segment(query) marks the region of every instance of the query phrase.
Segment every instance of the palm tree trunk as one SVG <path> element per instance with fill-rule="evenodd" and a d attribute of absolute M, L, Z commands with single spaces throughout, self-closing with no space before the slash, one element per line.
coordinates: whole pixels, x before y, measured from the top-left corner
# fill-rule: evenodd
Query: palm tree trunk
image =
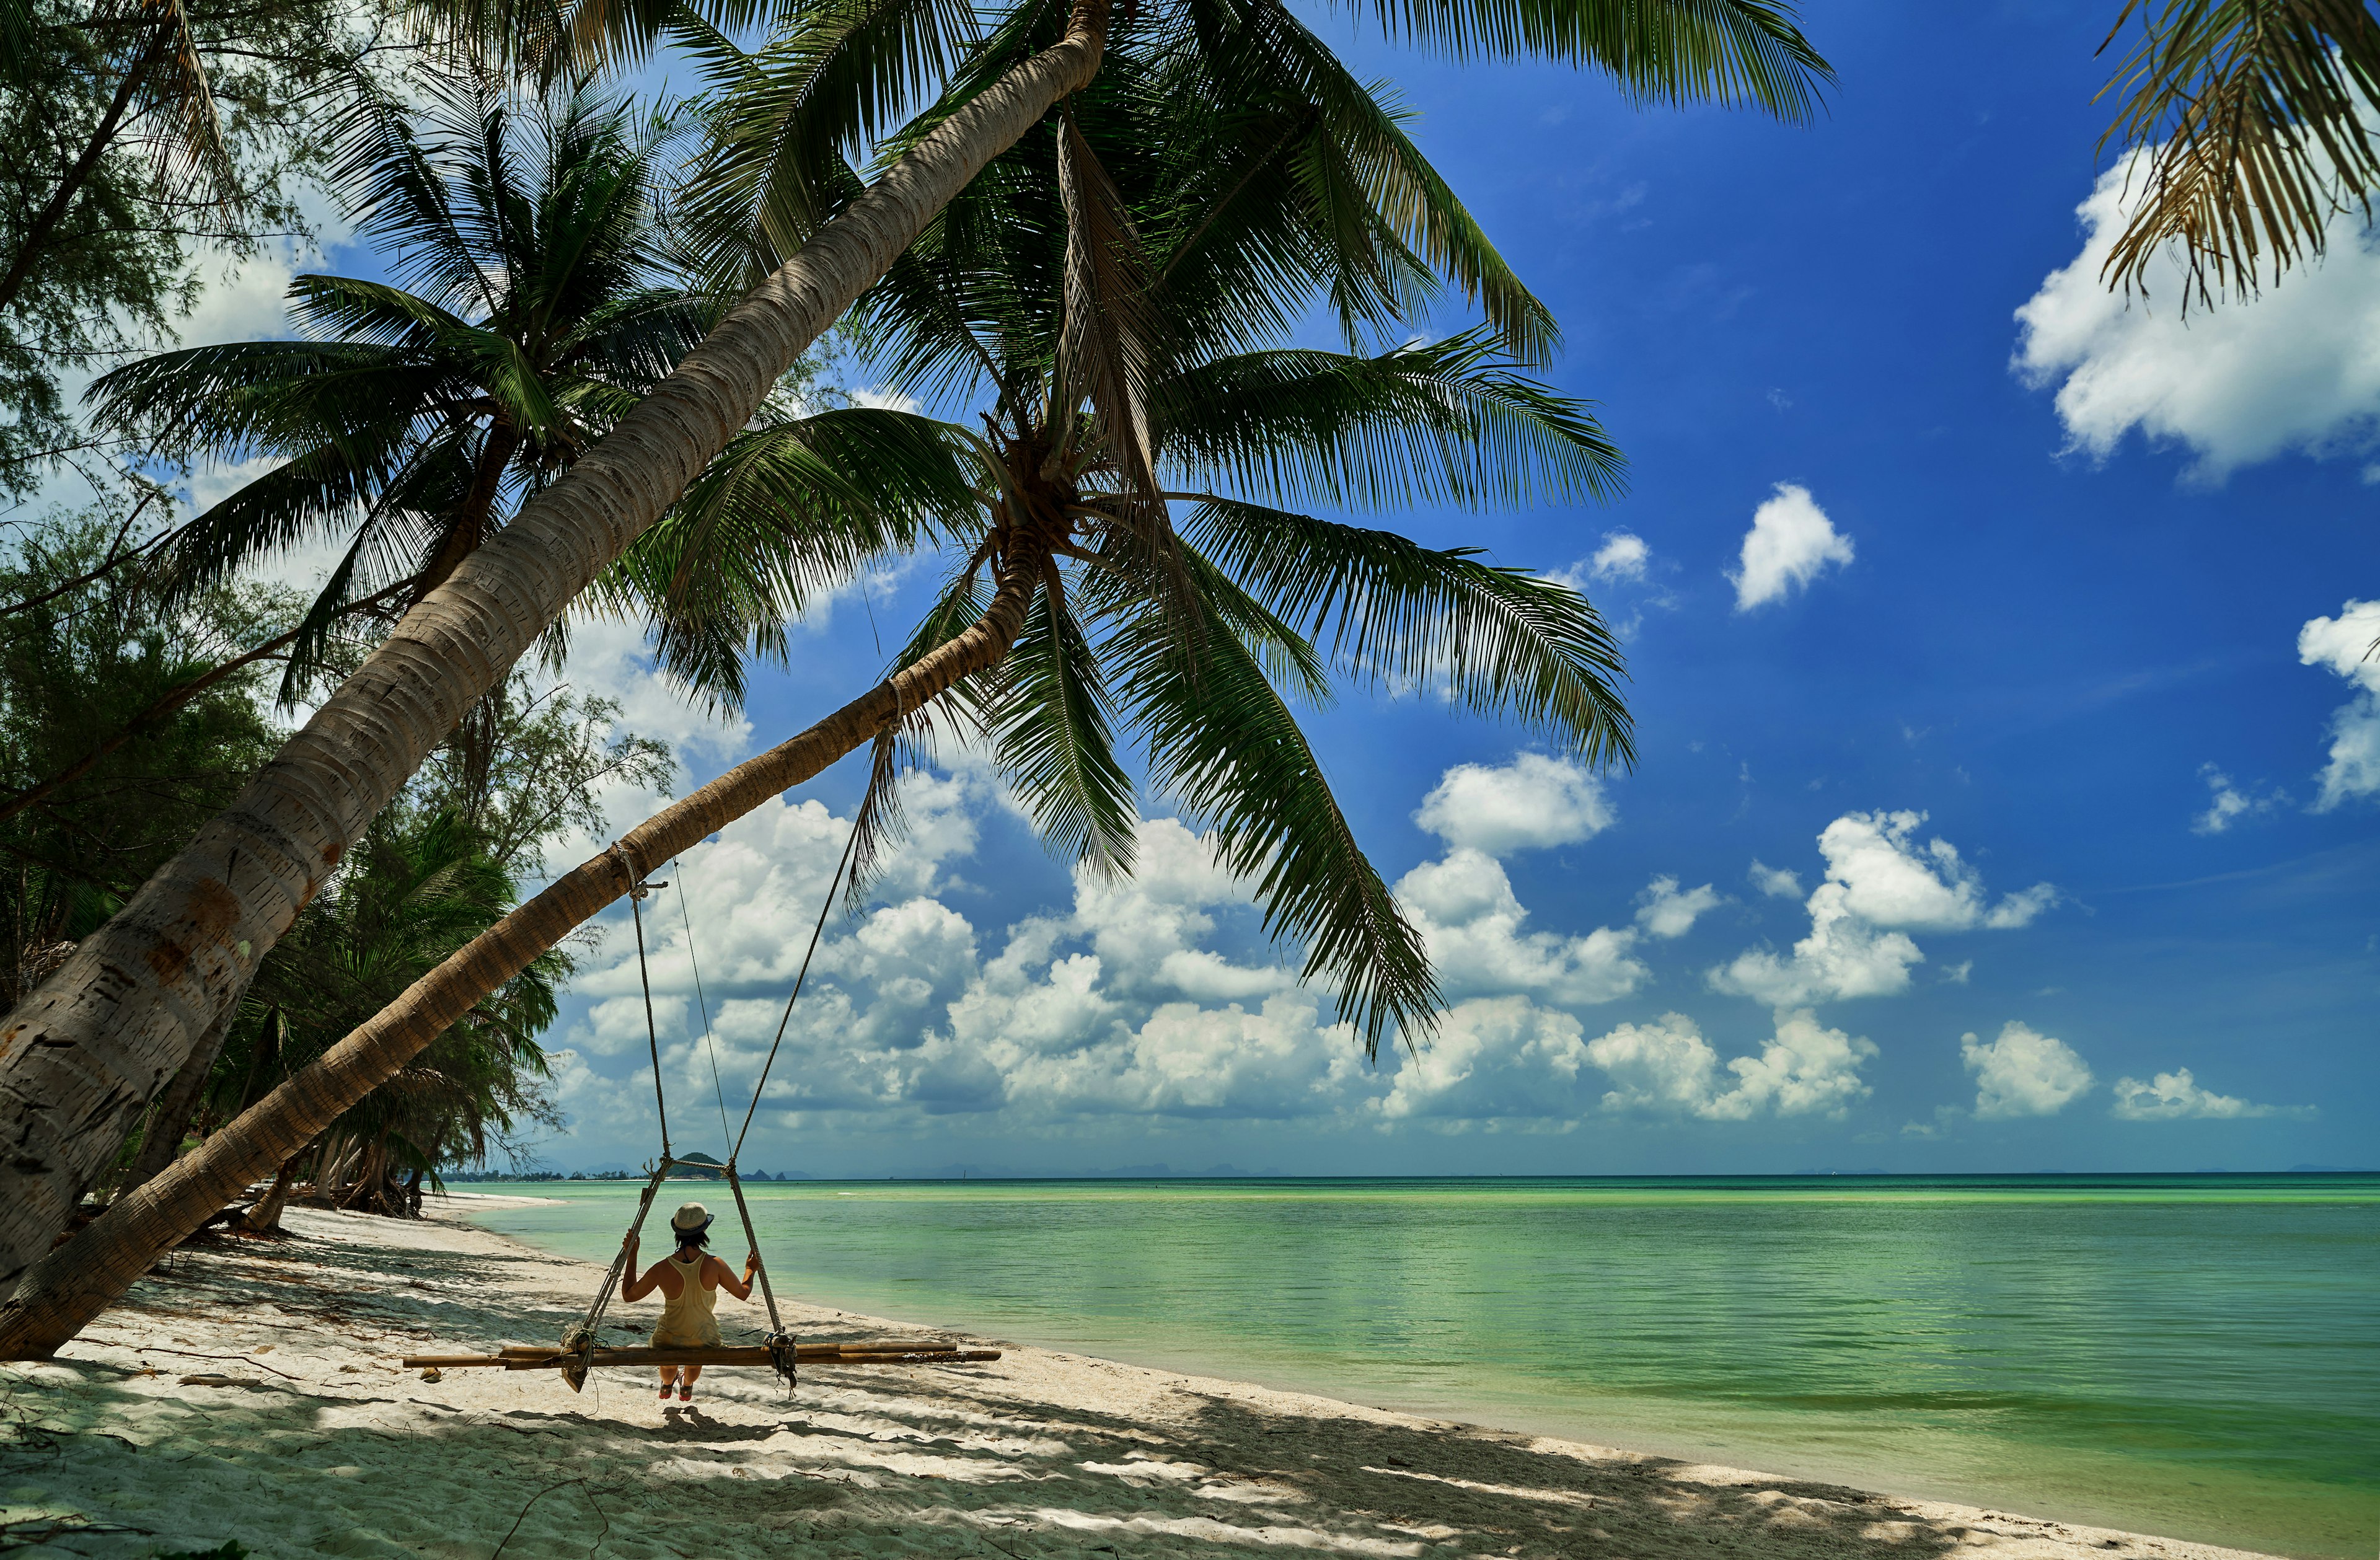
<path fill-rule="evenodd" d="M 326 1145 L 318 1164 L 312 1195 L 334 1209 L 341 1202 L 347 1185 L 347 1171 L 361 1151 L 359 1144 L 350 1151 L 357 1141 L 353 1135 L 344 1133 L 334 1137 Z"/>
<path fill-rule="evenodd" d="M 963 104 L 756 289 L 609 434 L 431 592 L 228 807 L 0 1025 L 0 1286 L 10 1285 L 45 1251 L 138 1111 L 164 1087 L 218 1012 L 427 754 L 595 576 L 647 528 L 753 414 L 787 368 L 898 256 L 975 174 L 1096 71 L 1104 42 L 1107 0 L 1075 0 L 1065 37 Z"/>
<path fill-rule="evenodd" d="M 242 1228 L 255 1234 L 276 1233 L 293 1185 L 296 1154 L 283 1163 L 263 1197 L 250 1206 L 240 1221 Z"/>
<path fill-rule="evenodd" d="M 294 1152 L 535 958 L 633 886 L 650 870 L 853 751 L 963 678 L 999 664 L 1020 632 L 1047 555 L 1045 543 L 1011 553 L 990 606 L 967 629 L 807 730 L 676 801 L 505 916 L 314 1061 L 130 1197 L 121 1199 L 70 1240 L 30 1266 L 0 1311 L 0 1359 L 47 1358 L 182 1239 L 262 1173 Z"/>
<path fill-rule="evenodd" d="M 386 1170 L 385 1142 L 394 1126 L 394 1120 L 385 1125 L 360 1155 L 354 1182 L 346 1196 L 338 1200 L 339 1208 L 372 1212 L 371 1200 L 378 1196 Z"/>
<path fill-rule="evenodd" d="M 123 1185 L 125 1194 L 138 1189 L 172 1162 L 201 1100 L 208 1080 L 240 1006 L 236 1002 L 220 1014 L 186 1062 L 160 1101 L 148 1132 Z"/>

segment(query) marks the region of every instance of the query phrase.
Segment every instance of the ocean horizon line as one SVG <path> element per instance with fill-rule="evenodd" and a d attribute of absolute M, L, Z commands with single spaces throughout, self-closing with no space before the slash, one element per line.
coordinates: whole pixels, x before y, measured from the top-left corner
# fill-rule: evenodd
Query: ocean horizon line
<path fill-rule="evenodd" d="M 1225 1170 L 1175 1171 L 1161 1165 L 1104 1171 L 948 1173 L 871 1176 L 746 1171 L 743 1179 L 773 1183 L 883 1185 L 1061 1184 L 1096 1182 L 1303 1183 L 1342 1185 L 1381 1183 L 1515 1183 L 1779 1182 L 1831 1179 L 1942 1182 L 2183 1180 L 2380 1176 L 2380 1166 L 2298 1165 L 2272 1169 L 1942 1171 L 1841 1170 L 1829 1168 L 1782 1172 L 1679 1172 L 1638 1173 L 1318 1174 Z M 577 1172 L 544 1171 L 476 1174 L 446 1177 L 449 1185 L 618 1181 L 633 1184 L 650 1175 L 650 1169 L 604 1165 Z M 672 1180 L 717 1180 L 719 1176 L 671 1176 Z"/>

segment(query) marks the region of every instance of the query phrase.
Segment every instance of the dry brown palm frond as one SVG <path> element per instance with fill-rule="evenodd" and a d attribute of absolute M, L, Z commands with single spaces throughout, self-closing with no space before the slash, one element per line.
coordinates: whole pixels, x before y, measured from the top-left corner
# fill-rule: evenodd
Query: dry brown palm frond
<path fill-rule="evenodd" d="M 2217 292 L 2252 296 L 2268 271 L 2272 278 L 2325 252 L 2327 225 L 2338 214 L 2359 207 L 2369 222 L 2373 190 L 2379 186 L 2380 21 L 2366 0 L 2127 0 L 2104 49 L 2138 16 L 2143 32 L 2101 94 L 2123 93 L 2123 109 L 2102 140 L 2138 159 L 2128 176 L 2141 184 L 2140 197 L 2101 274 L 2112 285 L 2146 293 L 2149 268 L 2158 252 L 2177 246 L 2188 276 L 2186 299 L 2211 305 Z"/>
<path fill-rule="evenodd" d="M 1060 394 L 1051 400 L 1055 415 L 1069 418 L 1073 407 L 1087 399 L 1109 457 L 1133 493 L 1148 497 L 1157 492 L 1146 399 L 1152 356 L 1148 265 L 1125 201 L 1068 111 L 1059 120 L 1058 176 L 1067 223 L 1064 265 L 1064 325 L 1059 347 Z"/>

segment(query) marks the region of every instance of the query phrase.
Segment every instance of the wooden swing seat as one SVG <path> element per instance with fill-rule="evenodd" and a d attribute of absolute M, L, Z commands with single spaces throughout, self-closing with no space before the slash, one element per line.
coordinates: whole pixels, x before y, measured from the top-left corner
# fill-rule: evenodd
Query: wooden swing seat
<path fill-rule="evenodd" d="M 582 1359 L 592 1368 L 642 1366 L 773 1366 L 774 1360 L 767 1347 L 596 1348 L 589 1358 L 547 1346 L 508 1346 L 494 1355 L 427 1355 L 404 1357 L 405 1368 L 498 1368 L 511 1371 L 561 1369 Z M 887 1365 L 991 1361 L 1002 1358 L 1000 1350 L 965 1347 L 950 1342 L 917 1343 L 797 1343 L 794 1355 L 799 1363 L 821 1365 Z"/>

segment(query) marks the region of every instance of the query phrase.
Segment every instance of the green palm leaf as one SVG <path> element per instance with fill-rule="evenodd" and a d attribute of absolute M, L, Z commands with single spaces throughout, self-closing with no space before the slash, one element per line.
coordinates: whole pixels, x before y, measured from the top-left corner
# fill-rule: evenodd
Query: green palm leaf
<path fill-rule="evenodd" d="M 784 629 L 823 594 L 847 583 L 875 559 L 912 550 L 977 502 L 953 445 L 958 432 L 930 419 L 886 408 L 851 408 L 779 419 L 738 435 L 688 488 L 686 495 L 598 581 L 595 599 L 612 610 L 647 612 L 658 628 L 656 652 L 662 668 L 725 706 L 741 702 L 745 648 L 783 664 L 788 652 Z"/>
<path fill-rule="evenodd" d="M 1589 763 L 1633 763 L 1633 722 L 1616 684 L 1625 675 L 1623 651 L 1592 606 L 1569 586 L 1484 563 L 1472 549 L 1432 550 L 1402 536 L 1227 499 L 1208 498 L 1192 513 L 1184 536 L 1292 624 L 1305 625 L 1360 676 L 1394 687 L 1441 683 L 1456 703 L 1479 714 L 1516 720 Z"/>
<path fill-rule="evenodd" d="M 1328 46 L 1277 0 L 1200 0 L 1202 46 L 1180 87 L 1184 93 L 1221 100 L 1241 114 L 1259 105 L 1278 118 L 1280 170 L 1300 184 L 1317 229 L 1335 241 L 1316 247 L 1314 258 L 1335 262 L 1330 289 L 1334 308 L 1348 332 L 1416 317 L 1435 286 L 1430 274 L 1443 275 L 1481 304 L 1488 323 L 1520 361 L 1543 362 L 1560 343 L 1552 315 L 1512 272 L 1450 187 L 1404 133 L 1402 112 L 1380 83 L 1358 81 Z M 1214 241 L 1230 213 L 1207 209 L 1187 243 L 1191 250 Z M 1253 169 L 1237 175 L 1239 202 L 1260 212 L 1267 205 Z M 1183 254 L 1169 257 L 1168 274 L 1180 269 Z"/>
<path fill-rule="evenodd" d="M 1441 342 L 1366 357 L 1293 348 L 1247 353 L 1185 369 L 1160 387 L 1152 417 L 1164 462 L 1201 485 L 1227 484 L 1267 498 L 1381 508 L 1435 501 L 1476 507 L 1608 498 L 1621 489 L 1623 459 L 1585 407 L 1496 360 L 1497 345 L 1476 330 Z"/>
<path fill-rule="evenodd" d="M 993 738 L 994 762 L 1053 851 L 1110 879 L 1130 874 L 1134 860 L 1136 821 L 1132 781 L 1115 758 L 1112 744 L 1114 704 L 1091 646 L 1067 606 L 1062 582 L 1053 567 L 1013 649 L 975 701 L 979 719 Z"/>
<path fill-rule="evenodd" d="M 705 249 L 705 273 L 748 286 L 783 262 L 814 229 L 858 190 L 847 161 L 864 157 L 902 115 L 914 109 L 977 40 L 976 12 L 957 0 L 827 0 L 798 8 L 791 24 L 748 54 L 714 28 L 693 22 L 677 30 L 706 83 L 703 113 L 710 146 L 692 178 L 688 225 Z"/>
<path fill-rule="evenodd" d="M 1631 98 L 1679 104 L 1700 102 L 1758 107 L 1791 122 L 1806 121 L 1817 109 L 1819 89 L 1832 81 L 1832 70 L 1793 27 L 1791 7 L 1761 0 L 1369 0 L 1368 7 L 1386 30 L 1460 58 L 1548 57 L 1601 69 Z"/>
<path fill-rule="evenodd" d="M 1412 1043 L 1433 1030 L 1440 996 L 1421 939 L 1361 848 L 1303 731 L 1247 647 L 1219 620 L 1202 626 L 1195 664 L 1182 651 L 1184 636 L 1146 608 L 1121 620 L 1108 644 L 1127 719 L 1147 743 L 1152 784 L 1175 798 L 1207 835 L 1220 864 L 1252 884 L 1268 934 L 1302 941 L 1306 954 L 1302 978 L 1328 980 L 1337 986 L 1336 1015 L 1357 1029 L 1370 1056 L 1391 1031 Z"/>

